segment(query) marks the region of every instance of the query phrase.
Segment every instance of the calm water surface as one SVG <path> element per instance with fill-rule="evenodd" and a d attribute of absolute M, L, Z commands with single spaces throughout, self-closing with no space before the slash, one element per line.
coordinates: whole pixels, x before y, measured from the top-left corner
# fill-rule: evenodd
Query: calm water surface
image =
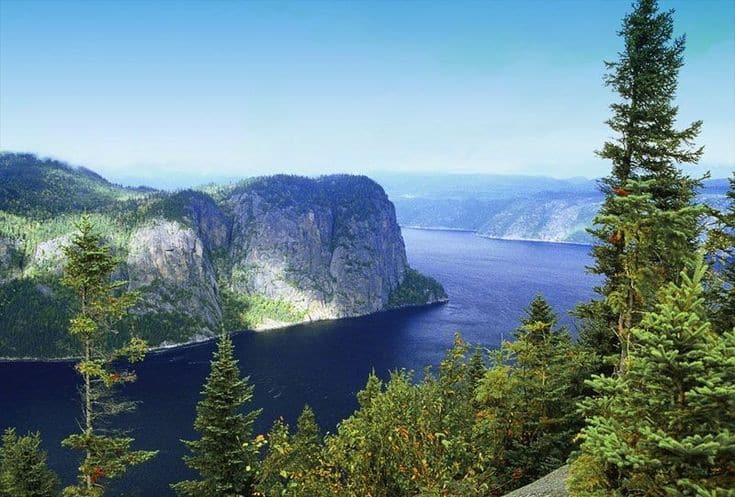
<path fill-rule="evenodd" d="M 482 239 L 472 233 L 403 229 L 410 265 L 422 272 L 433 276 L 444 285 L 451 299 L 447 305 L 383 313 L 368 317 L 300 326 L 260 333 L 245 332 L 234 335 L 235 348 L 243 372 L 249 375 L 256 388 L 254 407 L 264 408 L 256 430 L 264 433 L 278 416 L 293 424 L 305 403 L 312 406 L 323 429 L 331 430 L 356 408 L 355 393 L 362 388 L 371 369 L 385 379 L 391 370 L 402 368 L 421 370 L 427 365 L 438 364 L 457 330 L 469 341 L 493 348 L 515 328 L 524 308 L 536 293 L 542 292 L 562 316 L 579 301 L 591 297 L 595 279 L 583 271 L 590 262 L 587 246 Z M 142 402 L 137 411 L 122 422 L 133 427 L 138 447 L 161 450 L 154 462 L 135 469 L 109 495 L 160 497 L 172 495 L 167 484 L 191 476 L 179 458 L 185 453 L 179 439 L 195 437 L 192 424 L 202 382 L 206 376 L 214 343 L 205 343 L 149 355 L 145 362 L 137 367 L 139 381 L 125 388 L 126 396 Z M 41 431 L 52 467 L 60 473 L 65 483 L 71 483 L 78 463 L 68 450 L 59 448 L 60 440 L 77 429 L 76 418 L 79 412 L 76 376 L 70 363 L 20 363 L 0 363 L 0 428 L 15 426 L 19 432 Z M 564 316 L 564 321 L 573 327 L 571 320 Z"/>

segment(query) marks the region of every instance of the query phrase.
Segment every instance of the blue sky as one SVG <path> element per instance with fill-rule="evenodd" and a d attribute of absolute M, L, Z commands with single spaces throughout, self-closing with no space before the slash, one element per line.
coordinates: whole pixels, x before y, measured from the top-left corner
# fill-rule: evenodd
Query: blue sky
<path fill-rule="evenodd" d="M 594 177 L 606 174 L 609 166 L 593 153 L 610 134 L 603 123 L 614 95 L 602 85 L 603 59 L 613 59 L 621 44 L 616 32 L 630 1 L 354 2 L 81 2 L 0 0 L 0 149 L 30 151 L 89 166 L 113 178 L 244 176 L 275 172 L 306 173 L 392 171 L 482 172 Z M 702 164 L 722 176 L 735 166 L 735 1 L 661 1 L 662 8 L 676 8 L 676 32 L 687 34 L 688 44 L 678 99 L 681 121 L 705 120 L 700 143 L 707 147 Z"/>

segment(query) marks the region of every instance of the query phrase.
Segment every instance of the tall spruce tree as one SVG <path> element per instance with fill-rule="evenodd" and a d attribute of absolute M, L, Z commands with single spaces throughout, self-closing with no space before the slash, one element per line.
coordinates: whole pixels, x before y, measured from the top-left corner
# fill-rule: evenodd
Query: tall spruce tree
<path fill-rule="evenodd" d="M 81 361 L 75 366 L 83 381 L 81 389 L 83 418 L 81 422 L 81 433 L 71 435 L 62 442 L 65 447 L 83 451 L 84 458 L 79 468 L 79 483 L 64 490 L 64 496 L 96 497 L 103 495 L 107 480 L 122 476 L 129 466 L 142 463 L 152 458 L 156 452 L 131 450 L 132 438 L 120 434 L 108 426 L 109 416 L 133 409 L 131 403 L 115 401 L 111 391 L 118 385 L 134 381 L 136 377 L 133 371 L 121 369 L 121 360 L 135 362 L 143 359 L 147 346 L 144 341 L 133 337 L 125 347 L 114 349 L 109 345 L 112 325 L 124 315 L 137 298 L 136 294 L 122 291 L 125 281 L 112 281 L 111 277 L 119 262 L 86 215 L 77 225 L 78 231 L 64 251 L 67 260 L 62 281 L 77 294 L 79 310 L 70 323 L 69 332 L 79 340 Z"/>
<path fill-rule="evenodd" d="M 319 451 L 321 443 L 321 432 L 314 413 L 312 409 L 307 404 L 303 410 L 297 421 L 297 430 L 293 437 L 294 451 L 296 457 L 298 469 L 303 472 L 316 466 L 318 459 Z"/>
<path fill-rule="evenodd" d="M 224 333 L 219 339 L 211 366 L 211 370 L 202 392 L 203 397 L 197 405 L 194 426 L 201 436 L 198 440 L 184 442 L 192 454 L 184 457 L 185 464 L 198 472 L 201 478 L 172 484 L 176 494 L 187 497 L 245 497 L 253 495 L 257 472 L 260 441 L 252 438 L 253 425 L 261 410 L 244 413 L 242 408 L 252 399 L 254 387 L 248 383 L 248 378 L 241 378 L 238 362 L 234 357 L 232 339 Z"/>
<path fill-rule="evenodd" d="M 735 326 L 735 171 L 729 181 L 730 185 L 727 195 L 729 206 L 723 211 L 712 211 L 713 217 L 717 220 L 714 228 L 710 230 L 707 245 L 713 268 L 709 284 L 710 289 L 709 298 L 713 325 L 717 331 L 722 332 L 728 331 Z"/>
<path fill-rule="evenodd" d="M 40 435 L 37 433 L 19 437 L 13 429 L 7 428 L 2 437 L 2 445 L 0 445 L 0 497 L 54 497 L 58 495 L 59 481 L 57 475 L 46 466 L 47 454 L 40 449 L 41 443 Z"/>
<path fill-rule="evenodd" d="M 612 172 L 600 184 L 606 197 L 591 233 L 598 239 L 592 251 L 596 261 L 591 272 L 605 276 L 597 291 L 603 298 L 603 302 L 583 305 L 576 313 L 589 321 L 583 328 L 583 342 L 594 343 L 603 355 L 619 353 L 618 368 L 623 369 L 629 346 L 631 328 L 639 322 L 643 312 L 653 306 L 655 289 L 670 281 L 676 281 L 679 273 L 691 259 L 699 233 L 698 211 L 692 204 L 699 181 L 684 175 L 677 166 L 697 163 L 704 149 L 693 144 L 702 126 L 698 120 L 682 130 L 676 127 L 677 108 L 674 103 L 679 71 L 683 64 L 685 37 L 673 38 L 673 11 L 660 12 L 656 0 L 638 0 L 623 21 L 619 34 L 625 42 L 617 61 L 605 63 L 608 70 L 605 81 L 621 98 L 611 105 L 612 117 L 606 122 L 617 137 L 604 145 L 597 155 L 612 162 Z M 610 341 L 607 334 L 614 334 L 618 340 Z"/>
<path fill-rule="evenodd" d="M 715 333 L 706 318 L 707 312 L 702 284 L 707 267 L 701 259 L 690 277 L 683 272 L 678 286 L 672 282 L 666 287 L 655 310 L 646 314 L 638 327 L 634 328 L 629 368 L 621 375 L 594 377 L 591 384 L 599 395 L 581 403 L 589 424 L 581 431 L 582 453 L 572 466 L 570 485 L 574 496 L 610 497 L 625 495 L 707 496 L 722 497 L 735 495 L 735 345 L 735 328 L 722 334 Z"/>

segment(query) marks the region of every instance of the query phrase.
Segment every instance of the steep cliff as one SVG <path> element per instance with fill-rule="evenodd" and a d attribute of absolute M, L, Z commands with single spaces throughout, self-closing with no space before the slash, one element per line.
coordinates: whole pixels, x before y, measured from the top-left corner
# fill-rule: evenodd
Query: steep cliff
<path fill-rule="evenodd" d="M 185 227 L 174 221 L 155 219 L 134 230 L 130 238 L 125 265 L 129 289 L 141 292 L 146 297 L 135 307 L 135 312 L 140 315 L 152 314 L 183 315 L 189 324 L 188 334 L 193 338 L 210 336 L 222 318 L 218 287 L 213 267 L 207 255 L 207 250 L 202 240 L 191 228 Z M 176 337 L 162 336 L 164 340 L 175 342 Z"/>
<path fill-rule="evenodd" d="M 339 175 L 314 179 L 284 175 L 246 180 L 237 184 L 171 193 L 125 188 L 110 184 L 87 170 L 79 172 L 60 163 L 33 163 L 32 195 L 23 191 L 23 181 L 28 181 L 28 155 L 15 162 L 8 153 L 0 157 L 0 173 L 15 180 L 13 191 L 7 191 L 0 214 L 0 356 L 62 356 L 69 347 L 64 328 L 72 303 L 58 281 L 64 265 L 63 250 L 81 213 L 88 212 L 122 261 L 116 277 L 127 280 L 129 289 L 139 291 L 142 297 L 130 316 L 117 327 L 120 339 L 134 332 L 148 339 L 152 345 L 171 345 L 214 336 L 223 325 L 227 329 L 264 329 L 298 322 L 358 316 L 390 308 L 443 301 L 447 298 L 440 284 L 408 268 L 404 244 L 392 204 L 381 187 L 366 177 Z M 77 180 L 87 194 L 84 202 L 69 202 L 66 209 L 57 198 L 49 211 L 36 204 L 38 198 L 53 197 L 60 180 L 68 191 L 69 182 Z M 35 313 L 32 331 L 18 318 L 24 312 Z"/>
<path fill-rule="evenodd" d="M 317 179 L 278 176 L 264 179 L 234 189 L 224 203 L 232 216 L 232 231 L 226 275 L 230 291 L 241 293 L 256 293 L 271 299 L 288 301 L 308 319 L 322 319 L 360 315 L 378 311 L 385 308 L 392 293 L 403 280 L 407 265 L 404 245 L 392 205 L 380 186 L 365 177 L 334 176 Z"/>

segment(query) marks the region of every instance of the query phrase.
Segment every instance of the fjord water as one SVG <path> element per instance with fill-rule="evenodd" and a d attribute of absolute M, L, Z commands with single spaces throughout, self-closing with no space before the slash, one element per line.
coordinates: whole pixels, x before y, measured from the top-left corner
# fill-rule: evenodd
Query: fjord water
<path fill-rule="evenodd" d="M 356 409 L 355 393 L 362 388 L 371 369 L 384 379 L 392 369 L 405 368 L 421 372 L 426 365 L 437 365 L 458 330 L 470 342 L 494 349 L 503 337 L 509 337 L 529 300 L 538 292 L 543 293 L 574 332 L 573 322 L 565 315 L 578 301 L 590 298 L 595 279 L 583 269 L 590 263 L 587 246 L 485 239 L 466 232 L 403 229 L 410 265 L 442 282 L 451 298 L 449 304 L 387 312 L 361 318 L 302 325 L 262 333 L 244 332 L 235 335 L 234 342 L 242 371 L 250 376 L 256 390 L 253 406 L 264 409 L 255 432 L 264 433 L 279 415 L 293 425 L 305 402 L 312 406 L 323 429 L 334 430 L 336 423 Z M 179 459 L 185 453 L 179 439 L 195 437 L 192 427 L 194 410 L 215 344 L 208 342 L 151 354 L 137 369 L 139 381 L 125 388 L 126 397 L 141 402 L 136 412 L 121 420 L 124 425 L 136 427 L 132 432 L 138 447 L 161 450 L 153 462 L 133 470 L 109 495 L 162 497 L 171 494 L 168 483 L 192 476 Z M 0 429 L 14 425 L 20 432 L 41 431 L 52 467 L 60 472 L 65 483 L 72 482 L 78 461 L 58 444 L 66 435 L 76 430 L 79 409 L 77 378 L 70 363 L 0 362 Z"/>

